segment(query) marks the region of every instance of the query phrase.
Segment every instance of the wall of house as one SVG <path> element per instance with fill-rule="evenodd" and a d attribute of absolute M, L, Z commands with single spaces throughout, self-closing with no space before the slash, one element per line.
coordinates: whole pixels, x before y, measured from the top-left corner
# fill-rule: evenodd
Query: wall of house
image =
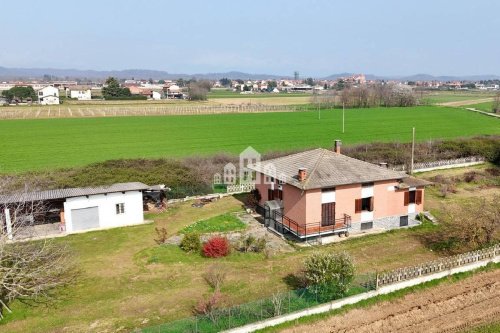
<path fill-rule="evenodd" d="M 394 180 L 376 182 L 372 187 L 367 187 L 363 188 L 361 184 L 356 184 L 337 186 L 335 190 L 335 217 L 340 218 L 345 214 L 350 215 L 353 223 L 364 221 L 370 221 L 391 216 L 398 216 L 418 213 L 423 211 L 425 191 L 422 191 L 422 204 L 412 204 L 404 206 L 404 191 L 394 189 L 398 182 Z M 311 223 L 321 221 L 321 189 L 308 190 L 306 195 L 307 199 L 307 213 L 306 222 Z M 367 212 L 355 213 L 355 200 L 359 198 L 373 196 L 374 203 L 373 212 Z M 416 190 L 424 190 L 422 186 Z"/>
<path fill-rule="evenodd" d="M 71 98 L 75 98 L 79 100 L 91 100 L 91 90 L 90 89 L 83 91 L 75 90 L 71 90 L 70 92 L 70 96 Z"/>
<path fill-rule="evenodd" d="M 308 189 L 306 198 L 306 218 L 305 216 L 306 223 L 317 223 L 321 222 L 322 217 L 321 204 L 321 193 L 322 195 L 321 189 L 314 189 L 309 191 Z"/>
<path fill-rule="evenodd" d="M 283 194 L 283 198 L 284 214 L 295 221 L 299 224 L 304 224 L 310 221 L 305 218 L 310 219 L 313 213 L 307 209 L 306 195 L 301 190 L 294 186 L 287 184 L 282 184 Z M 308 200 L 311 195 L 310 193 L 307 197 Z"/>
<path fill-rule="evenodd" d="M 77 197 L 72 198 L 68 198 L 64 204 L 64 210 L 66 226 L 66 231 L 69 233 L 73 232 L 72 218 L 71 210 L 98 206 L 99 210 L 99 218 L 100 228 L 108 228 L 144 223 L 142 192 L 139 191 L 124 192 L 94 195 Z M 124 214 L 116 214 L 116 204 L 124 203 Z"/>

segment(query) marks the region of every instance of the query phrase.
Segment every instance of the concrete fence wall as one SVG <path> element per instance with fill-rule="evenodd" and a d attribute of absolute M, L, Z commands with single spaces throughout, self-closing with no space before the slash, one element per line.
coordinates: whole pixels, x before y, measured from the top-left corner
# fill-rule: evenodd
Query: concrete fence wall
<path fill-rule="evenodd" d="M 453 159 L 428 162 L 414 163 L 414 172 L 422 172 L 443 169 L 458 167 L 462 167 L 480 164 L 484 163 L 487 160 L 483 157 L 479 156 L 471 156 L 473 157 L 468 157 Z M 392 167 L 393 170 L 398 171 L 408 171 L 406 165 L 399 165 Z"/>
<path fill-rule="evenodd" d="M 448 270 L 453 268 L 462 266 L 477 262 L 494 258 L 500 255 L 500 245 L 495 245 L 495 246 L 481 250 L 466 253 L 444 258 L 414 266 L 401 268 L 386 272 L 377 275 L 376 285 L 380 287 L 420 277 L 421 276 L 428 275 Z"/>

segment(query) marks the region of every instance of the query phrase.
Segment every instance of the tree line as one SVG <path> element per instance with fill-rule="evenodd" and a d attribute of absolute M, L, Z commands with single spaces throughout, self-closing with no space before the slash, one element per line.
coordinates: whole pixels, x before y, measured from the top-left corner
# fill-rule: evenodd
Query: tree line
<path fill-rule="evenodd" d="M 313 95 L 311 99 L 312 104 L 327 107 L 340 107 L 344 106 L 348 108 L 356 108 L 377 107 L 381 106 L 390 107 L 405 107 L 417 105 L 418 101 L 412 88 L 404 85 L 392 84 L 379 84 L 371 86 L 347 87 L 340 91 L 330 90 L 324 93 Z"/>

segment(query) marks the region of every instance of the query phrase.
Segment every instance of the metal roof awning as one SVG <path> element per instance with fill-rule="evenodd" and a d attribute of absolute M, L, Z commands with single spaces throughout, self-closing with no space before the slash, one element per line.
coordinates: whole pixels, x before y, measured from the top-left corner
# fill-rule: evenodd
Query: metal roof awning
<path fill-rule="evenodd" d="M 143 191 L 149 189 L 149 186 L 140 182 L 131 182 L 127 183 L 119 183 L 105 186 L 78 188 L 57 189 L 44 191 L 30 192 L 20 192 L 4 195 L 0 195 L 0 204 L 5 204 L 21 202 L 28 202 L 52 200 L 63 199 L 67 198 L 92 195 L 121 192 L 134 191 Z"/>

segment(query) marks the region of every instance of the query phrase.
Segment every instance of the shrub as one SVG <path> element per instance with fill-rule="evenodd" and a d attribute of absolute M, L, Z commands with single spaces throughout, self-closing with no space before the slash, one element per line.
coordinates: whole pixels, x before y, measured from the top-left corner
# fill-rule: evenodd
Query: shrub
<path fill-rule="evenodd" d="M 448 205 L 445 209 L 444 214 L 440 219 L 440 227 L 434 232 L 423 235 L 424 240 L 432 249 L 444 251 L 450 253 L 460 253 L 477 249 L 497 243 L 500 238 L 500 207 L 498 203 L 500 200 L 500 195 L 495 195 L 492 199 L 476 198 L 470 198 L 465 202 L 458 204 Z"/>
<path fill-rule="evenodd" d="M 469 183 L 475 180 L 477 175 L 478 174 L 474 171 L 469 171 L 471 172 L 466 172 L 464 175 L 464 181 L 468 183 Z"/>
<path fill-rule="evenodd" d="M 198 233 L 189 233 L 185 235 L 180 244 L 181 249 L 182 249 L 187 252 L 199 252 L 201 248 L 201 243 L 200 238 Z"/>
<path fill-rule="evenodd" d="M 220 264 L 215 264 L 211 266 L 210 266 L 206 273 L 202 276 L 208 284 L 215 290 L 220 290 L 226 278 L 226 267 Z"/>
<path fill-rule="evenodd" d="M 314 253 L 304 261 L 304 275 L 308 285 L 313 291 L 326 300 L 334 299 L 345 295 L 348 291 L 351 283 L 354 277 L 354 266 L 351 258 L 348 253 L 344 252 L 338 253 Z"/>
<path fill-rule="evenodd" d="M 266 248 L 267 244 L 267 240 L 264 238 L 257 238 L 252 235 L 242 235 L 237 246 L 236 247 L 238 251 L 243 252 L 254 252 L 258 253 L 263 252 Z"/>
<path fill-rule="evenodd" d="M 208 240 L 203 246 L 202 252 L 205 257 L 211 258 L 215 258 L 227 256 L 230 252 L 230 246 L 229 242 L 225 237 L 215 236 Z"/>
<path fill-rule="evenodd" d="M 165 243 L 168 235 L 167 232 L 166 228 L 164 227 L 161 228 L 155 227 L 156 235 L 157 233 L 157 238 L 154 239 L 157 244 L 160 245 Z"/>
<path fill-rule="evenodd" d="M 222 299 L 222 295 L 219 290 L 215 290 L 213 294 L 201 300 L 194 306 L 193 311 L 194 315 L 204 315 L 208 317 L 214 324 L 217 320 L 216 312 L 215 310 L 219 308 L 221 304 Z"/>

